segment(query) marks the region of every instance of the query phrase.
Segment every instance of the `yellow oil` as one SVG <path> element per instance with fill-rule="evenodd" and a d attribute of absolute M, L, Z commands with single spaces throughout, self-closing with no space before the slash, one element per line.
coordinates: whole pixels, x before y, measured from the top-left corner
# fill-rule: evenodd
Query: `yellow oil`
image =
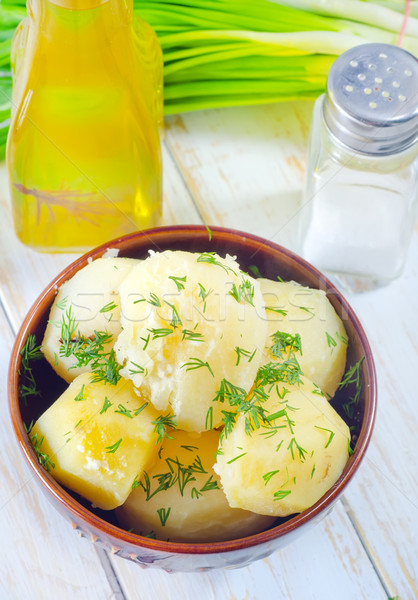
<path fill-rule="evenodd" d="M 132 7 L 123 0 L 58 0 L 37 0 L 28 7 L 28 16 L 16 32 L 12 50 L 14 70 L 13 110 L 7 150 L 7 160 L 16 233 L 22 242 L 41 251 L 78 251 L 87 249 L 126 233 L 156 225 L 161 211 L 161 160 L 159 130 L 162 123 L 162 57 L 156 36 L 149 26 L 132 15 Z"/>

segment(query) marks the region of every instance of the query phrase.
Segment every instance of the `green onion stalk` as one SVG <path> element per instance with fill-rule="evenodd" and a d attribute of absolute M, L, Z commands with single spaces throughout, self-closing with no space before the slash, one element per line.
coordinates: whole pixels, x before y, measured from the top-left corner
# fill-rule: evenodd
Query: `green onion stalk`
<path fill-rule="evenodd" d="M 369 42 L 382 42 L 401 46 L 413 54 L 418 55 L 418 2 L 409 0 L 283 0 L 279 2 L 267 0 L 134 0 L 134 10 L 155 29 L 163 51 L 164 65 L 164 110 L 167 115 L 202 109 L 241 105 L 252 105 L 299 99 L 315 98 L 324 91 L 328 71 L 336 57 L 353 46 Z M 10 114 L 12 82 L 10 60 L 11 39 L 18 24 L 26 15 L 25 0 L 1 0 L 0 13 L 0 159 L 4 157 Z"/>

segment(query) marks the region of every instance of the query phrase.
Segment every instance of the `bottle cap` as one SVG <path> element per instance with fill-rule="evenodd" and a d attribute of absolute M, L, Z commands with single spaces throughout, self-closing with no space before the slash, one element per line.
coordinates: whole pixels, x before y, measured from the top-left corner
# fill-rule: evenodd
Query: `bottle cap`
<path fill-rule="evenodd" d="M 396 46 L 379 43 L 371 43 L 354 47 L 338 57 L 331 67 L 327 81 L 327 92 L 324 103 L 324 118 L 328 127 L 337 139 L 352 149 L 365 154 L 386 155 L 405 150 L 418 140 L 418 60 L 410 53 Z"/>

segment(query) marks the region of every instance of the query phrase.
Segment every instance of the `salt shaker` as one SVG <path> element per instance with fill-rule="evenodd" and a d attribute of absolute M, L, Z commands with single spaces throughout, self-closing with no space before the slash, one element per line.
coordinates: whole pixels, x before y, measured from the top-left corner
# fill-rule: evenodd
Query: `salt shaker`
<path fill-rule="evenodd" d="M 328 75 L 327 90 L 315 103 L 311 131 L 306 185 L 301 220 L 300 239 L 302 255 L 320 269 L 335 275 L 351 290 L 371 289 L 398 277 L 403 269 L 414 223 L 418 191 L 418 62 L 414 56 L 393 45 L 372 43 L 355 47 L 341 55 L 333 64 Z"/>

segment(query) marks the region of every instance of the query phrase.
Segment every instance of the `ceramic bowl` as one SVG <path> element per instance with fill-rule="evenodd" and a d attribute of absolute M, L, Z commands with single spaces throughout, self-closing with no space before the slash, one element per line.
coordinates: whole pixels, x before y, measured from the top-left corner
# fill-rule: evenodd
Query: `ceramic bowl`
<path fill-rule="evenodd" d="M 291 542 L 305 531 L 313 526 L 328 513 L 357 470 L 363 458 L 372 433 L 376 408 L 376 384 L 373 357 L 364 331 L 356 315 L 341 294 L 326 277 L 298 256 L 276 244 L 249 234 L 222 228 L 212 228 L 212 239 L 204 226 L 173 226 L 135 233 L 113 241 L 93 250 L 74 262 L 53 280 L 32 306 L 21 327 L 13 349 L 9 370 L 9 404 L 13 426 L 20 448 L 40 488 L 52 503 L 70 522 L 72 527 L 81 535 L 102 546 L 110 552 L 131 560 L 142 566 L 151 566 L 170 571 L 199 571 L 227 567 L 242 567 L 266 556 Z M 286 520 L 282 519 L 270 529 L 241 539 L 211 543 L 185 543 L 160 541 L 143 537 L 119 528 L 112 512 L 93 510 L 89 504 L 57 483 L 39 463 L 23 424 L 37 419 L 48 405 L 45 401 L 33 402 L 25 406 L 18 396 L 21 350 L 29 334 L 35 334 L 40 341 L 57 288 L 90 261 L 103 255 L 108 248 L 117 248 L 121 257 L 145 258 L 150 250 L 179 249 L 198 252 L 215 251 L 222 255 L 236 255 L 243 271 L 255 264 L 263 276 L 275 279 L 278 274 L 285 280 L 293 280 L 305 285 L 325 290 L 333 306 L 344 322 L 349 338 L 349 346 L 347 364 L 352 365 L 362 357 L 362 389 L 353 423 L 355 448 L 341 476 L 335 484 L 314 506 Z M 62 383 L 46 362 L 41 360 L 35 362 L 33 372 L 37 381 L 46 384 L 51 404 L 54 389 L 59 390 Z M 338 392 L 333 403 L 337 410 L 353 391 L 348 388 Z"/>

